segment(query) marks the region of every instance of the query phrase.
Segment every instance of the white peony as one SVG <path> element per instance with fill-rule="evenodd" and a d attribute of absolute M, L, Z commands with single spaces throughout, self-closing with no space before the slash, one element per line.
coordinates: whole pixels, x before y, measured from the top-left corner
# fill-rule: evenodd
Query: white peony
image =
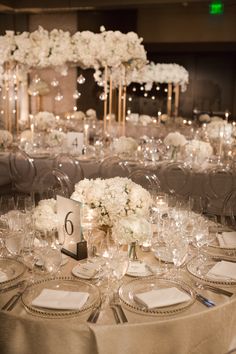
<path fill-rule="evenodd" d="M 165 137 L 164 142 L 166 146 L 179 147 L 183 146 L 185 145 L 187 141 L 185 137 L 185 136 L 178 132 L 171 132 Z"/>
<path fill-rule="evenodd" d="M 143 217 L 138 216 L 134 215 L 131 215 L 126 217 L 118 219 L 114 224 L 112 231 L 112 236 L 115 241 L 121 244 L 129 244 L 133 242 L 136 242 L 140 244 L 144 242 L 148 239 L 150 240 L 152 236 L 152 225 Z"/>
<path fill-rule="evenodd" d="M 211 117 L 207 114 L 201 114 L 198 119 L 200 122 L 205 123 L 203 122 L 208 123 L 211 121 Z"/>
<path fill-rule="evenodd" d="M 86 179 L 82 180 L 75 185 L 75 190 L 72 195 L 71 198 L 89 206 L 91 208 L 96 208 L 98 215 L 98 223 L 101 225 L 113 226 L 114 222 L 121 217 L 132 215 L 147 216 L 149 212 L 149 208 L 151 204 L 151 197 L 148 191 L 128 178 L 114 177 L 116 178 L 106 179 L 105 180 L 98 178 L 94 180 L 90 180 Z"/>

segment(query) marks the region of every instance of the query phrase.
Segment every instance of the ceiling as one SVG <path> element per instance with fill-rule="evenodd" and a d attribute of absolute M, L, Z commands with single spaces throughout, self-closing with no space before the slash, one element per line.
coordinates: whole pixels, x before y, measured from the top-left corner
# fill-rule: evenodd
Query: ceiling
<path fill-rule="evenodd" d="M 160 6 L 174 4 L 179 4 L 183 6 L 202 4 L 203 3 L 210 3 L 212 0 L 19 0 L 0 0 L 0 12 L 9 13 L 30 13 L 53 12 L 60 12 L 82 10 L 96 9 L 129 8 L 134 8 L 152 6 Z M 222 0 L 224 4 L 235 4 L 236 0 Z"/>

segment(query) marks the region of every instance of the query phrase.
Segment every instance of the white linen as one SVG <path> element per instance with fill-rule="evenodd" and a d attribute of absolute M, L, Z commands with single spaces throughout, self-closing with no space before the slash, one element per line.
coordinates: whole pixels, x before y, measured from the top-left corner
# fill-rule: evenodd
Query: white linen
<path fill-rule="evenodd" d="M 43 289 L 41 293 L 31 302 L 33 306 L 46 308 L 53 309 L 76 310 L 77 310 L 81 309 L 86 302 L 89 296 L 89 293 L 85 292 L 74 292 L 58 290 L 47 289 Z"/>
<path fill-rule="evenodd" d="M 7 281 L 8 277 L 7 276 L 4 272 L 0 271 L 0 282 L 2 282 Z"/>
<path fill-rule="evenodd" d="M 218 234 L 217 237 L 220 247 L 229 248 L 235 248 L 236 246 L 236 232 L 234 231 L 230 232 L 222 232 L 222 234 Z"/>
<path fill-rule="evenodd" d="M 229 279 L 236 280 L 236 263 L 231 262 L 222 260 L 223 261 L 218 262 L 208 271 L 207 276 L 211 277 L 212 278 L 216 278 Z"/>
<path fill-rule="evenodd" d="M 176 304 L 188 301 L 191 297 L 189 295 L 181 291 L 177 288 L 176 287 L 172 287 L 170 288 L 158 289 L 136 294 L 134 295 L 134 299 L 138 302 L 148 307 L 148 309 L 153 309 L 151 308 L 170 306 Z"/>

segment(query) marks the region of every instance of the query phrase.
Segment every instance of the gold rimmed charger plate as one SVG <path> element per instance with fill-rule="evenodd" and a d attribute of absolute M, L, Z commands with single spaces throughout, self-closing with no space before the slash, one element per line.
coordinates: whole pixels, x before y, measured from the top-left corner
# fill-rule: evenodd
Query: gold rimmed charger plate
<path fill-rule="evenodd" d="M 79 315 L 89 310 L 98 304 L 100 300 L 100 291 L 96 286 L 80 280 L 76 280 L 71 277 L 57 277 L 59 278 L 47 279 L 42 280 L 36 282 L 29 286 L 26 290 L 22 295 L 21 299 L 23 304 L 27 311 L 34 315 L 46 318 L 65 318 L 74 317 Z M 32 305 L 32 301 L 40 294 L 43 289 L 58 290 L 68 291 L 83 292 L 89 292 L 89 297 L 87 301 L 81 309 L 72 310 L 54 309 L 50 309 L 41 307 L 37 307 Z"/>
<path fill-rule="evenodd" d="M 199 258 L 200 257 L 195 257 L 188 263 L 186 267 L 188 272 L 195 278 L 199 279 L 207 283 L 219 284 L 228 286 L 236 285 L 236 278 L 235 280 L 230 278 L 218 277 L 213 277 L 207 274 L 212 269 L 215 264 L 221 261 L 226 261 L 235 263 L 236 259 L 233 259 L 229 257 L 214 255 L 216 256 L 203 255 L 203 259 Z"/>
<path fill-rule="evenodd" d="M 1 281 L 0 282 L 0 287 L 4 286 L 18 279 L 23 275 L 26 270 L 26 266 L 20 261 L 12 258 L 0 258 L 0 271 L 5 274 L 6 278 L 5 280 Z"/>
<path fill-rule="evenodd" d="M 119 296 L 123 304 L 125 304 L 131 311 L 143 314 L 161 316 L 173 315 L 183 311 L 191 306 L 195 301 L 195 294 L 190 286 L 180 281 L 155 277 L 152 277 L 136 279 L 122 285 L 119 289 Z M 181 291 L 187 293 L 189 296 L 189 301 L 177 304 L 165 306 L 166 307 L 158 307 L 151 309 L 149 309 L 135 300 L 135 294 L 136 294 L 153 290 L 170 288 L 175 287 Z"/>

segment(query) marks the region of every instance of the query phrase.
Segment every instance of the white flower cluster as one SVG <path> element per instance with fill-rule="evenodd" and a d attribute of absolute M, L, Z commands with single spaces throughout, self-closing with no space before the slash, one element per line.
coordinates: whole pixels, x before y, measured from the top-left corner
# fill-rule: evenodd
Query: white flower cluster
<path fill-rule="evenodd" d="M 66 135 L 65 133 L 58 130 L 52 130 L 52 131 L 48 133 L 45 137 L 45 143 L 50 147 L 56 147 L 61 146 L 65 143 L 66 139 Z"/>
<path fill-rule="evenodd" d="M 54 127 L 55 126 L 56 118 L 54 114 L 50 112 L 45 111 L 41 111 L 34 116 L 34 122 L 35 128 L 39 130 L 40 131 L 45 131 Z"/>
<path fill-rule="evenodd" d="M 211 120 L 211 121 L 206 127 L 206 131 L 209 138 L 212 139 L 224 138 L 225 139 L 230 140 L 231 136 L 233 132 L 233 128 L 232 124 L 228 123 L 222 119 L 218 120 L 214 119 L 216 120 Z"/>
<path fill-rule="evenodd" d="M 151 116 L 142 114 L 143 115 L 139 115 L 138 113 L 130 113 L 128 117 L 127 116 L 127 121 L 133 124 L 141 124 L 145 126 L 149 124 L 153 123 L 153 120 Z"/>
<path fill-rule="evenodd" d="M 33 218 L 35 223 L 35 227 L 38 231 L 45 232 L 50 231 L 57 230 L 58 225 L 57 210 L 57 206 L 56 208 L 57 203 L 55 199 L 44 199 L 46 200 L 41 200 L 33 212 Z"/>
<path fill-rule="evenodd" d="M 100 33 L 94 33 L 89 31 L 77 32 L 72 35 L 67 31 L 55 29 L 49 32 L 40 26 L 35 32 L 24 32 L 16 35 L 13 31 L 7 31 L 5 36 L 0 36 L 0 66 L 7 62 L 12 61 L 22 64 L 29 68 L 34 67 L 43 68 L 52 66 L 60 68 L 63 73 L 68 63 L 76 64 L 82 68 L 93 68 L 97 69 L 106 65 L 110 67 L 118 67 L 122 64 L 134 66 L 146 63 L 146 53 L 142 44 L 142 40 L 136 33 L 132 32 L 125 34 L 118 31 L 104 31 Z"/>
<path fill-rule="evenodd" d="M 186 90 L 186 86 L 189 81 L 189 75 L 187 70 L 183 67 L 175 63 L 171 64 L 151 63 L 144 66 L 138 70 L 136 68 L 132 71 L 129 71 L 127 80 L 129 83 L 136 82 L 142 84 L 146 84 L 146 90 L 151 90 L 153 83 L 169 83 L 178 84 L 181 86 L 181 90 L 184 91 Z"/>
<path fill-rule="evenodd" d="M 149 208 L 151 204 L 151 197 L 148 191 L 128 178 L 114 177 L 116 178 L 107 179 L 103 180 L 99 178 L 93 180 L 83 179 L 75 185 L 75 190 L 71 197 L 73 199 L 87 205 L 91 208 L 96 208 L 98 213 L 98 223 L 101 225 L 113 226 L 117 219 L 131 215 L 143 216 L 147 216 L 149 212 Z"/>
<path fill-rule="evenodd" d="M 165 137 L 164 142 L 164 143 L 166 146 L 179 147 L 183 146 L 185 145 L 187 141 L 185 137 L 185 136 L 178 132 L 171 132 Z"/>
<path fill-rule="evenodd" d="M 143 217 L 142 217 L 135 215 L 131 215 L 126 217 L 118 219 L 115 223 L 112 230 L 112 236 L 115 241 L 121 244 L 129 244 L 132 242 L 136 242 L 140 244 L 141 244 L 149 239 L 151 239 L 152 235 L 152 227 L 150 223 Z"/>
<path fill-rule="evenodd" d="M 5 130 L 0 130 L 0 147 L 3 148 L 9 147 L 11 145 L 13 141 L 13 137 L 11 133 L 9 131 Z"/>
<path fill-rule="evenodd" d="M 210 143 L 199 140 L 194 139 L 190 141 L 185 145 L 185 151 L 186 155 L 192 155 L 198 163 L 202 163 L 213 154 L 213 149 Z"/>
<path fill-rule="evenodd" d="M 117 154 L 128 153 L 133 153 L 137 150 L 138 146 L 138 144 L 134 138 L 130 137 L 121 136 L 120 138 L 114 140 L 111 145 L 111 149 Z"/>

